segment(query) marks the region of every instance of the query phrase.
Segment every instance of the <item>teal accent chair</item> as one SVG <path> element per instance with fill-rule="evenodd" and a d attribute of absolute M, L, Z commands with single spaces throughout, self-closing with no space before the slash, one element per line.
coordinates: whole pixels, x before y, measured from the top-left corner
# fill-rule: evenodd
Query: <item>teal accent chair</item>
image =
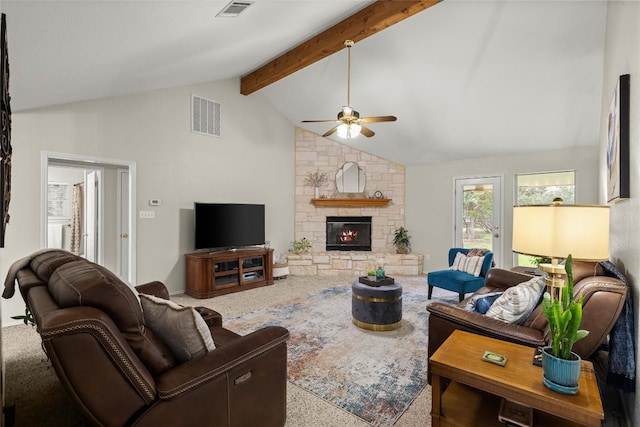
<path fill-rule="evenodd" d="M 493 262 L 493 253 L 489 251 L 483 254 L 484 258 L 480 274 L 478 277 L 468 273 L 460 271 L 447 269 L 429 272 L 427 276 L 428 290 L 428 299 L 431 299 L 433 287 L 436 287 L 459 293 L 459 301 L 463 300 L 466 293 L 473 293 L 484 285 L 485 277 Z M 449 267 L 453 264 L 457 253 L 461 252 L 466 255 L 471 249 L 461 248 L 450 248 L 448 257 Z"/>

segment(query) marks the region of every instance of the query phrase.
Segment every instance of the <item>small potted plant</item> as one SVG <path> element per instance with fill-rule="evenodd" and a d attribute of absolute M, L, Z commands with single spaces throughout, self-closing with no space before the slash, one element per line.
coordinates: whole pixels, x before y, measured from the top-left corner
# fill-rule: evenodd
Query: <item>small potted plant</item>
<path fill-rule="evenodd" d="M 546 386 L 554 390 L 568 394 L 574 394 L 577 390 L 581 367 L 581 357 L 572 351 L 574 343 L 588 335 L 588 331 L 579 329 L 582 318 L 582 307 L 583 299 L 582 294 L 578 301 L 574 301 L 573 292 L 574 285 L 572 270 L 572 256 L 568 255 L 565 264 L 565 270 L 567 274 L 567 284 L 563 288 L 560 298 L 552 301 L 549 292 L 545 292 L 542 304 L 543 310 L 549 326 L 549 345 L 542 350 L 542 362 L 544 374 L 543 380 Z"/>
<path fill-rule="evenodd" d="M 299 255 L 305 254 L 308 253 L 312 246 L 311 242 L 305 237 L 302 238 L 293 242 L 293 252 Z"/>
<path fill-rule="evenodd" d="M 410 253 L 410 237 L 408 234 L 408 230 L 402 226 L 394 230 L 394 238 L 393 243 L 396 249 L 396 253 L 401 254 L 406 254 Z"/>
<path fill-rule="evenodd" d="M 314 187 L 314 198 L 318 199 L 320 196 L 319 192 L 319 188 L 328 182 L 327 172 L 322 172 L 318 169 L 312 173 L 308 173 L 305 179 L 304 184 L 308 186 Z"/>
<path fill-rule="evenodd" d="M 376 279 L 376 271 L 373 269 L 369 269 L 367 272 L 367 279 L 371 281 L 375 281 Z"/>

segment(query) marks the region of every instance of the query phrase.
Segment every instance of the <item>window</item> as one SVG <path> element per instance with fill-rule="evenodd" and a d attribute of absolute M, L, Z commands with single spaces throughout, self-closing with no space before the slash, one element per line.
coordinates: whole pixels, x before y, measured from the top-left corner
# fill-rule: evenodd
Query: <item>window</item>
<path fill-rule="evenodd" d="M 547 172 L 523 174 L 516 175 L 516 205 L 551 204 L 556 197 L 561 197 L 564 204 L 575 204 L 575 171 L 561 171 L 559 172 Z"/>
<path fill-rule="evenodd" d="M 48 205 L 48 217 L 51 219 L 64 220 L 68 220 L 70 216 L 70 208 L 69 185 L 66 183 L 62 183 L 48 182 L 48 197 L 47 201 Z"/>
<path fill-rule="evenodd" d="M 516 205 L 526 205 L 551 204 L 556 197 L 562 198 L 564 204 L 575 204 L 575 171 L 571 171 L 542 172 L 538 173 L 517 174 L 515 186 L 516 190 Z M 536 267 L 541 260 L 539 258 L 520 254 L 516 254 L 516 265 L 521 266 L 529 266 Z M 546 259 L 541 262 L 548 262 Z"/>

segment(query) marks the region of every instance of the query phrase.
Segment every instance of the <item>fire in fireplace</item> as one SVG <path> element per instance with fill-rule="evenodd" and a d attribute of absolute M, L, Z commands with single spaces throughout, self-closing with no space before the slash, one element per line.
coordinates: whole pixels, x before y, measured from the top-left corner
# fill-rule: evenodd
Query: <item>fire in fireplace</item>
<path fill-rule="evenodd" d="M 333 251 L 337 250 L 344 251 L 371 251 L 371 221 L 372 217 L 361 216 L 357 217 L 345 216 L 328 216 L 326 219 L 326 251 Z"/>

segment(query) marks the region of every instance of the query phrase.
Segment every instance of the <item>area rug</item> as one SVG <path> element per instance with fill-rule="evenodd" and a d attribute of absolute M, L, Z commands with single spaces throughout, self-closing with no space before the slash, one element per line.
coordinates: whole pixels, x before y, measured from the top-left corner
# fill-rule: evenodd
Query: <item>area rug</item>
<path fill-rule="evenodd" d="M 392 426 L 427 384 L 427 371 L 428 315 L 425 308 L 428 303 L 426 282 L 425 277 L 408 277 L 395 279 L 403 286 L 403 318 L 399 330 L 384 332 L 372 332 L 357 327 L 352 323 L 351 308 L 351 282 L 322 290 L 303 298 L 296 298 L 268 308 L 225 320 L 225 327 L 238 333 L 245 334 L 263 326 L 272 325 L 283 326 L 289 330 L 291 336 L 288 342 L 288 379 L 302 388 L 376 426 Z M 452 294 L 452 303 L 457 299 L 457 295 Z"/>

